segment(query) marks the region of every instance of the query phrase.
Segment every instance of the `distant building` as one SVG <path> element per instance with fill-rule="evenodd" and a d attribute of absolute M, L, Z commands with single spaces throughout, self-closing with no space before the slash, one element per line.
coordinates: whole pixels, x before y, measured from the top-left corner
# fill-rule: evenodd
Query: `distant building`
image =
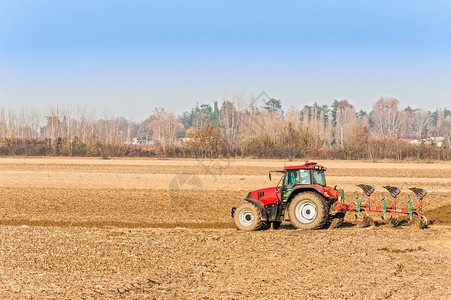
<path fill-rule="evenodd" d="M 445 138 L 443 137 L 430 137 L 426 139 L 417 140 L 419 139 L 400 139 L 402 140 L 410 143 L 411 144 L 417 145 L 421 143 L 423 143 L 427 145 L 432 145 L 438 148 L 442 148 L 444 145 Z"/>
<path fill-rule="evenodd" d="M 443 137 L 433 137 L 431 138 L 434 143 L 436 146 L 436 147 L 440 148 L 444 146 L 444 144 L 445 138 Z"/>
<path fill-rule="evenodd" d="M 136 137 L 132 139 L 132 144 L 135 145 L 151 145 L 153 144 L 152 140 L 142 138 L 138 138 Z"/>
<path fill-rule="evenodd" d="M 410 142 L 409 143 L 415 139 L 399 139 L 406 142 Z"/>
<path fill-rule="evenodd" d="M 186 138 L 181 138 L 179 139 L 181 143 L 182 144 L 186 144 L 188 142 L 193 140 L 194 139 L 190 138 L 184 137 Z"/>

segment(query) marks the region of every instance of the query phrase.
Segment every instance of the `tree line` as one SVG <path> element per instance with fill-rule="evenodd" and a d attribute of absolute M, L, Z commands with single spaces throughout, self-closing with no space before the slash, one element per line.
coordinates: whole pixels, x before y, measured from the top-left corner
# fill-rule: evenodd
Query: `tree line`
<path fill-rule="evenodd" d="M 0 155 L 40 156 L 45 155 L 78 156 L 100 156 L 106 158 L 112 156 L 199 157 L 203 158 L 236 157 L 276 158 L 292 159 L 306 157 L 313 158 L 368 159 L 436 159 L 451 160 L 451 111 L 446 108 L 439 108 L 434 111 L 408 107 L 402 109 L 398 100 L 391 97 L 381 97 L 374 103 L 371 112 L 358 111 L 346 100 L 334 100 L 331 105 L 320 105 L 316 102 L 299 108 L 292 106 L 284 113 L 281 100 L 272 98 L 265 101 L 236 96 L 213 104 L 197 104 L 189 111 L 176 115 L 161 107 L 155 108 L 144 121 L 138 122 L 119 116 L 100 116 L 92 111 L 79 107 L 50 106 L 46 111 L 31 109 L 16 110 L 0 107 Z"/>

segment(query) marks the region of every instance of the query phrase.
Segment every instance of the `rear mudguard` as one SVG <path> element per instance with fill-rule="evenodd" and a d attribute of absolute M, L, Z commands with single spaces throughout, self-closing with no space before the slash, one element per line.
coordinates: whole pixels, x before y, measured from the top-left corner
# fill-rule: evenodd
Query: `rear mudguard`
<path fill-rule="evenodd" d="M 318 193 L 321 195 L 327 199 L 325 200 L 332 200 L 332 199 L 334 195 L 329 195 L 321 186 L 317 185 L 310 185 L 304 186 L 306 185 L 302 186 L 298 186 L 294 188 L 293 189 L 287 198 L 288 202 L 292 202 L 291 201 L 297 193 L 307 191 L 313 191 Z"/>

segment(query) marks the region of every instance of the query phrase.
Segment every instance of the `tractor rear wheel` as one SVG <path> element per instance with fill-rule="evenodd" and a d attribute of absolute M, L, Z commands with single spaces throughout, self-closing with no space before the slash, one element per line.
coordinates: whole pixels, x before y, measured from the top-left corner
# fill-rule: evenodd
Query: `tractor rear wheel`
<path fill-rule="evenodd" d="M 291 202 L 288 209 L 289 218 L 291 222 L 296 228 L 301 229 L 308 229 L 310 230 L 323 228 L 326 224 L 328 220 L 329 216 L 329 206 L 324 197 L 315 192 L 301 192 L 294 197 Z"/>
<path fill-rule="evenodd" d="M 258 207 L 251 203 L 245 202 L 236 208 L 234 215 L 234 220 L 235 224 L 239 230 L 248 231 L 259 230 L 262 226 L 262 218 L 261 213 Z"/>

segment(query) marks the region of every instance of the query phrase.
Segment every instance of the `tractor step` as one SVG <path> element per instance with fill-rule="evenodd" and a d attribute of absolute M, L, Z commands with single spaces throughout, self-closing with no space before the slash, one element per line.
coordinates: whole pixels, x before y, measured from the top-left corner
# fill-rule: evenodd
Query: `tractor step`
<path fill-rule="evenodd" d="M 232 207 L 231 212 L 231 216 L 233 220 L 235 212 L 236 211 L 237 207 Z"/>

